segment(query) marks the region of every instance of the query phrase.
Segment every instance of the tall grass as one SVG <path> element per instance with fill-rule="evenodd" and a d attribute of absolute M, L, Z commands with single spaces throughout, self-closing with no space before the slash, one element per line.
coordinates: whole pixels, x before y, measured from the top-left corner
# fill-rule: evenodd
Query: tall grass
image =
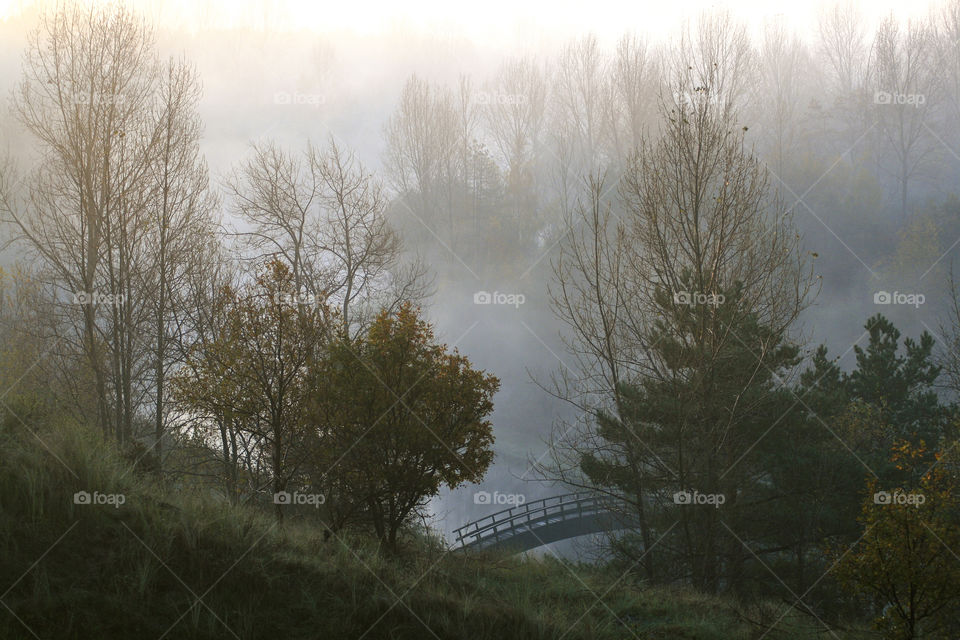
<path fill-rule="evenodd" d="M 593 568 L 490 554 L 451 553 L 432 539 L 409 539 L 401 554 L 385 554 L 373 540 L 353 531 L 324 541 L 322 531 L 306 523 L 288 523 L 281 528 L 264 513 L 231 506 L 198 493 L 169 491 L 141 476 L 89 430 L 64 420 L 16 419 L 7 415 L 0 431 L 0 638 L 136 639 L 183 638 L 295 639 L 320 638 L 465 638 L 469 639 L 558 638 L 580 639 L 649 638 L 731 639 L 757 637 L 761 634 L 743 622 L 730 602 L 673 589 L 648 589 L 616 582 L 617 577 Z M 74 504 L 77 491 L 123 496 L 123 504 Z"/>

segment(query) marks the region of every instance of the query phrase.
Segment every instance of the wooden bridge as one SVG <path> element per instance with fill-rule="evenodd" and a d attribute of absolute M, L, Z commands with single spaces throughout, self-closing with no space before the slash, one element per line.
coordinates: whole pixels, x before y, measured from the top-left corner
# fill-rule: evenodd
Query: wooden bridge
<path fill-rule="evenodd" d="M 462 526 L 454 531 L 457 546 L 466 549 L 507 549 L 517 552 L 526 551 L 552 542 L 589 534 L 621 529 L 624 525 L 614 514 L 614 506 L 623 509 L 623 503 L 616 499 L 591 493 L 571 493 L 543 499 L 508 508 Z"/>

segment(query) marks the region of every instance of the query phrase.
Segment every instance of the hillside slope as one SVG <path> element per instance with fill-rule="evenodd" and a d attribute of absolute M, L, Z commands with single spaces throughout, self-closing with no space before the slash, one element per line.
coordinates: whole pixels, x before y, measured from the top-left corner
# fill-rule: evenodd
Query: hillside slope
<path fill-rule="evenodd" d="M 81 428 L 41 428 L 8 418 L 0 429 L 0 633 L 1 638 L 224 638 L 285 640 L 313 638 L 467 638 L 471 640 L 529 638 L 603 639 L 608 638 L 747 638 L 754 635 L 725 602 L 673 590 L 641 590 L 598 571 L 549 561 L 520 560 L 502 556 L 449 553 L 431 541 L 409 542 L 397 557 L 381 553 L 373 541 L 354 535 L 323 540 L 322 532 L 303 525 L 278 526 L 266 516 L 194 496 L 166 493 L 144 479 Z M 103 504 L 75 504 L 74 493 L 84 491 Z"/>

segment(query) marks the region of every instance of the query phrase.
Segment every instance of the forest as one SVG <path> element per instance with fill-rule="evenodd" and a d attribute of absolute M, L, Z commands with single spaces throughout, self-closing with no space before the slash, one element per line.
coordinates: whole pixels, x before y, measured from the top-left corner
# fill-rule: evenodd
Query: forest
<path fill-rule="evenodd" d="M 809 9 L 809 28 L 743 2 L 678 13 L 669 31 L 623 21 L 617 34 L 593 32 L 590 20 L 521 48 L 423 34 L 408 24 L 383 36 L 230 24 L 169 25 L 152 4 L 77 0 L 0 13 L 0 443 L 0 636 L 4 638 L 883 638 L 960 638 L 960 295 L 954 266 L 960 228 L 960 0 L 942 1 L 908 14 L 840 1 Z"/>

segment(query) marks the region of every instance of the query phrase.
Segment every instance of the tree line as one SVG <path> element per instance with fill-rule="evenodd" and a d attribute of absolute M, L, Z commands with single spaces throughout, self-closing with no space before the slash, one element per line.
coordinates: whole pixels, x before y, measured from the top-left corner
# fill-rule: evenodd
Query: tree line
<path fill-rule="evenodd" d="M 292 152 L 268 142 L 253 146 L 219 190 L 213 186 L 199 145 L 204 128 L 198 114 L 200 79 L 188 60 L 158 60 L 152 28 L 125 8 L 75 7 L 45 13 L 25 53 L 23 79 L 11 101 L 16 118 L 36 141 L 40 161 L 20 176 L 7 164 L 0 189 L 4 221 L 24 262 L 3 277 L 5 370 L 11 386 L 46 390 L 41 395 L 65 417 L 93 426 L 136 465 L 173 483 L 200 476 L 234 503 L 272 499 L 279 520 L 297 492 L 309 494 L 332 532 L 348 524 L 368 525 L 390 546 L 440 488 L 480 479 L 492 461 L 492 398 L 500 382 L 436 339 L 420 308 L 431 286 L 425 267 L 407 252 L 385 213 L 388 199 L 379 180 L 333 139 Z M 31 375 L 34 387 L 17 379 Z"/>
<path fill-rule="evenodd" d="M 951 637 L 957 630 L 955 582 L 960 573 L 956 547 L 960 510 L 957 505 L 958 390 L 947 373 L 955 369 L 957 316 L 945 317 L 940 351 L 931 332 L 907 339 L 882 313 L 869 317 L 853 347 L 857 366 L 844 372 L 823 346 L 810 349 L 800 333 L 800 316 L 815 299 L 822 281 L 815 271 L 818 254 L 805 249 L 789 208 L 772 182 L 772 173 L 748 143 L 735 106 L 704 91 L 677 105 L 661 105 L 659 134 L 645 136 L 613 186 L 604 171 L 593 174 L 573 207 L 552 265 L 550 305 L 563 326 L 567 358 L 543 388 L 575 409 L 575 419 L 556 423 L 545 459 L 530 457 L 542 478 L 615 498 L 620 528 L 605 535 L 599 547 L 627 575 L 651 583 L 689 583 L 709 593 L 730 593 L 749 601 L 783 593 L 785 606 L 812 616 L 825 627 L 869 613 L 888 638 Z M 690 64 L 693 82 L 709 84 Z"/>

